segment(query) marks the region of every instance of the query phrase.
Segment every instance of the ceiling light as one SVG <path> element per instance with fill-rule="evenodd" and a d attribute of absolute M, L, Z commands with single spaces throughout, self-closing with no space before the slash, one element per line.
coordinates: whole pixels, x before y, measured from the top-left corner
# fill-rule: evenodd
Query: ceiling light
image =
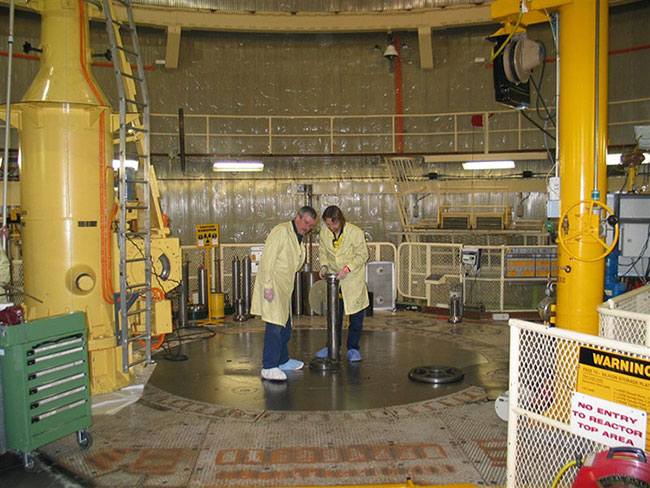
<path fill-rule="evenodd" d="M 621 163 L 621 158 L 622 154 L 620 153 L 614 153 L 610 154 L 606 154 L 606 164 L 607 166 L 620 165 Z M 643 153 L 645 159 L 642 163 L 642 164 L 646 164 L 650 163 L 650 153 Z"/>
<path fill-rule="evenodd" d="M 256 172 L 263 171 L 264 167 L 264 163 L 256 161 L 218 161 L 213 164 L 213 170 L 219 172 Z"/>
<path fill-rule="evenodd" d="M 478 170 L 501 169 L 510 169 L 515 167 L 515 164 L 513 160 L 505 160 L 503 161 L 471 161 L 462 163 L 463 169 L 468 170 Z"/>
<path fill-rule="evenodd" d="M 383 56 L 390 60 L 394 59 L 394 58 L 398 57 L 398 53 L 393 43 L 391 42 L 386 48 L 383 54 Z"/>
<path fill-rule="evenodd" d="M 128 159 L 124 161 L 125 167 L 125 168 L 130 169 L 134 169 L 136 172 L 138 169 L 138 162 L 139 161 L 135 160 Z M 120 159 L 114 159 L 112 162 L 112 167 L 114 171 L 118 171 L 120 167 Z"/>

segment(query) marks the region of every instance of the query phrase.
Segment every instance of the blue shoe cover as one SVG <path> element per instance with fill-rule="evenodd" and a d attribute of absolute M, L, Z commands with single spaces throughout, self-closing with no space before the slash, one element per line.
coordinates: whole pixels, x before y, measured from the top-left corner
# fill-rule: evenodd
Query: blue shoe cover
<path fill-rule="evenodd" d="M 328 349 L 329 348 L 325 347 L 320 350 L 316 352 L 315 357 L 319 359 L 324 359 L 328 357 Z"/>
<path fill-rule="evenodd" d="M 281 370 L 286 371 L 299 370 L 303 368 L 304 364 L 303 362 L 295 359 L 289 359 L 288 361 L 278 366 Z"/>
<path fill-rule="evenodd" d="M 362 357 L 360 351 L 356 349 L 351 349 L 347 351 L 347 355 L 348 361 L 353 362 L 358 362 L 362 360 Z"/>

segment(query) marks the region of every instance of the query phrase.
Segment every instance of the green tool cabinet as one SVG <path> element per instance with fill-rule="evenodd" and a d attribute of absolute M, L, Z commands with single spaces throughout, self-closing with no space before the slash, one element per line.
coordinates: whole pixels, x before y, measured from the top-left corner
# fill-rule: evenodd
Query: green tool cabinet
<path fill-rule="evenodd" d="M 76 431 L 77 440 L 82 448 L 90 447 L 91 438 L 86 429 L 92 424 L 88 371 L 88 358 L 85 319 L 84 313 L 72 313 L 9 326 L 0 326 L 0 370 L 2 382 L 6 449 L 21 452 L 26 469 L 33 468 L 36 460 L 31 451 Z"/>

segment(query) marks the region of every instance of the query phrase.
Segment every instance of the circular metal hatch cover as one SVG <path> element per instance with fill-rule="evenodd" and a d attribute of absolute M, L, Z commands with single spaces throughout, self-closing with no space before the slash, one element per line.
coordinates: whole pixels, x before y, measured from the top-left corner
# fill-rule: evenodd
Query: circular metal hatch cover
<path fill-rule="evenodd" d="M 431 365 L 426 366 L 421 366 L 413 368 L 409 371 L 408 375 L 411 380 L 428 383 L 439 384 L 443 384 L 457 382 L 464 378 L 464 372 L 457 368 L 449 366 Z"/>

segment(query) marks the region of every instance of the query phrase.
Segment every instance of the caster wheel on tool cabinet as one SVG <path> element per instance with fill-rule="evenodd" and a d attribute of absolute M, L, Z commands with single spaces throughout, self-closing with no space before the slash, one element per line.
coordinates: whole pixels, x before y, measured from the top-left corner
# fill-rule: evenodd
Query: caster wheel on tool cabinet
<path fill-rule="evenodd" d="M 77 431 L 77 440 L 78 444 L 82 450 L 88 450 L 92 445 L 93 441 L 92 436 L 86 429 Z"/>
<path fill-rule="evenodd" d="M 24 470 L 31 473 L 38 472 L 41 467 L 40 460 L 34 452 L 22 452 L 22 458 Z"/>

